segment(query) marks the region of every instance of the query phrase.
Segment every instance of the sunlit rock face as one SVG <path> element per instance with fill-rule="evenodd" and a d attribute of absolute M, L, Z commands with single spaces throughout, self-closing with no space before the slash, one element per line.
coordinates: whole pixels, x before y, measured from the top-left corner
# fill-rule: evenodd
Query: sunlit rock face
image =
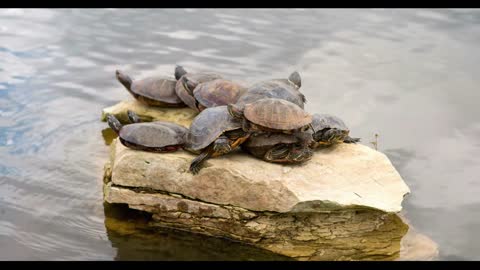
<path fill-rule="evenodd" d="M 209 159 L 198 175 L 192 175 L 188 170 L 191 160 L 196 156 L 183 150 L 166 154 L 152 153 L 128 149 L 115 139 L 111 145 L 110 161 L 105 165 L 104 190 L 104 201 L 113 204 L 127 204 L 129 208 L 144 211 L 152 214 L 151 226 L 179 229 L 243 242 L 300 260 L 385 260 L 398 259 L 401 252 L 401 241 L 409 228 L 396 213 L 401 211 L 403 198 L 411 191 L 384 154 L 361 144 L 343 144 L 316 152 L 311 161 L 301 165 L 281 165 L 261 161 L 239 151 L 222 157 Z M 149 120 L 171 120 L 180 119 L 177 123 L 188 126 L 195 115 L 187 109 L 158 109 L 142 108 L 137 102 L 124 102 L 104 110 L 103 116 L 108 113 L 126 117 L 126 110 L 131 109 Z M 409 241 L 409 247 L 415 247 L 415 241 Z"/>

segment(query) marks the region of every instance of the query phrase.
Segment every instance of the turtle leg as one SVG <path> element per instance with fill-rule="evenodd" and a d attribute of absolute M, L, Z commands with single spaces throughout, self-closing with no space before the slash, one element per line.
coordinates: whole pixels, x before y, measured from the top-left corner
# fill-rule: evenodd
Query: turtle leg
<path fill-rule="evenodd" d="M 349 136 L 348 136 L 344 139 L 344 143 L 355 143 L 360 142 L 361 139 L 359 138 L 353 138 Z"/>
<path fill-rule="evenodd" d="M 191 162 L 190 167 L 189 169 L 192 174 L 198 174 L 201 168 L 201 166 L 204 161 L 212 156 L 213 148 L 214 147 L 209 147 L 209 148 L 205 150 L 201 153 Z"/>
<path fill-rule="evenodd" d="M 232 143 L 230 139 L 227 136 L 223 135 L 218 138 L 206 149 L 199 155 L 193 160 L 190 166 L 190 170 L 193 174 L 197 174 L 201 168 L 201 164 L 207 159 L 213 157 L 217 157 L 228 153 L 238 146 L 238 143 L 243 142 L 244 137 L 238 139 Z"/>
<path fill-rule="evenodd" d="M 118 119 L 114 116 L 110 114 L 108 114 L 107 117 L 107 122 L 111 129 L 115 131 L 118 135 L 122 127 L 122 125 Z"/>
<path fill-rule="evenodd" d="M 141 122 L 141 121 L 138 115 L 134 112 L 130 110 L 128 110 L 127 113 L 128 119 L 129 119 L 131 123 L 137 123 Z"/>

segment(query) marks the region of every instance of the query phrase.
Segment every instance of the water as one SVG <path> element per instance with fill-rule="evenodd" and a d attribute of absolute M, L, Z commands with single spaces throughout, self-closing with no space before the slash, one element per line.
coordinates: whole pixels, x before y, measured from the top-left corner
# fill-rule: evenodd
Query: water
<path fill-rule="evenodd" d="M 363 138 L 363 144 L 370 144 L 377 132 L 379 149 L 388 155 L 413 192 L 404 201 L 404 213 L 413 226 L 439 244 L 440 260 L 480 260 L 480 236 L 477 232 L 480 222 L 478 173 L 480 169 L 480 134 L 479 77 L 480 10 L 430 10 L 276 9 L 272 10 L 170 9 L 141 10 L 121 9 L 84 10 L 0 9 L 0 149 L 0 260 L 103 260 L 158 259 L 162 260 L 221 259 L 263 260 L 285 258 L 239 245 L 168 232 L 155 238 L 133 233 L 127 224 L 122 234 L 105 229 L 112 211 L 104 208 L 102 201 L 102 169 L 109 153 L 101 132 L 107 125 L 99 121 L 101 109 L 131 97 L 115 79 L 114 69 L 123 69 L 138 78 L 156 74 L 172 74 L 174 65 L 181 64 L 192 70 L 203 69 L 220 72 L 229 77 L 252 81 L 286 76 L 297 69 L 302 76 L 302 91 L 309 100 L 305 108 L 311 112 L 329 112 L 342 117 L 350 127 L 353 135 Z"/>

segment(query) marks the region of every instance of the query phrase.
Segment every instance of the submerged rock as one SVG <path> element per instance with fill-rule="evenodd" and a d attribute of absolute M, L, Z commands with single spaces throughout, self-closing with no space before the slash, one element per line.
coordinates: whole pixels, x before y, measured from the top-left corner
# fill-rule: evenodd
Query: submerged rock
<path fill-rule="evenodd" d="M 302 165 L 284 165 L 264 162 L 239 151 L 225 156 L 208 160 L 198 175 L 192 175 L 188 170 L 191 161 L 195 156 L 185 151 L 161 154 L 133 150 L 125 147 L 115 139 L 111 145 L 110 161 L 105 165 L 104 190 L 104 201 L 111 204 L 126 204 L 131 208 L 152 214 L 151 227 L 171 228 L 239 241 L 299 260 L 350 260 L 397 259 L 406 249 L 401 247 L 401 241 L 408 231 L 408 226 L 397 214 L 402 208 L 402 199 L 411 191 L 385 155 L 361 144 L 343 144 L 327 149 L 317 150 L 312 160 Z M 133 109 L 138 114 L 157 120 L 164 119 L 175 120 L 178 112 L 182 116 L 177 124 L 187 123 L 195 115 L 170 109 L 161 110 L 150 108 L 140 111 L 135 103 Z M 133 103 L 123 103 L 104 110 L 104 113 L 125 114 Z M 411 250 L 419 249 L 414 241 L 407 242 Z"/>

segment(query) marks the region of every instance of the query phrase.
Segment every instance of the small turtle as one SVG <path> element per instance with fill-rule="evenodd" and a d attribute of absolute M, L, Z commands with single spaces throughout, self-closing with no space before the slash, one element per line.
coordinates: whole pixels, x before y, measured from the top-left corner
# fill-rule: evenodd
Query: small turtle
<path fill-rule="evenodd" d="M 175 91 L 177 96 L 189 107 L 197 111 L 199 111 L 196 105 L 196 101 L 193 93 L 195 89 L 199 84 L 218 79 L 222 79 L 221 75 L 213 73 L 202 72 L 196 73 L 187 73 L 183 67 L 177 65 L 175 69 L 175 77 L 177 80 L 175 87 Z"/>
<path fill-rule="evenodd" d="M 333 115 L 327 114 L 314 114 L 312 118 L 313 136 L 314 141 L 311 145 L 312 148 L 316 148 L 322 146 L 328 146 L 339 143 L 356 143 L 360 141 L 360 138 L 353 138 L 349 136 L 349 129 L 342 120 L 338 117 Z"/>
<path fill-rule="evenodd" d="M 177 81 L 172 78 L 164 77 L 163 76 L 151 77 L 139 80 L 134 80 L 126 74 L 118 70 L 116 72 L 116 78 L 130 93 L 137 100 L 148 106 L 169 107 L 185 107 L 185 105 L 181 99 L 176 95 L 175 88 Z"/>
<path fill-rule="evenodd" d="M 193 91 L 193 93 L 196 103 L 195 105 L 198 111 L 202 111 L 206 108 L 227 105 L 231 103 L 236 103 L 239 98 L 245 91 L 246 87 L 240 83 L 224 79 L 218 79 L 206 82 L 205 82 L 198 85 Z"/>
<path fill-rule="evenodd" d="M 277 133 L 272 134 L 260 134 L 256 136 L 251 136 L 246 142 L 241 145 L 242 150 L 243 150 L 258 158 L 268 162 L 279 163 L 302 163 L 311 159 L 313 155 L 313 151 L 308 147 L 302 147 L 298 138 L 292 135 Z"/>
<path fill-rule="evenodd" d="M 202 163 L 209 158 L 220 156 L 228 153 L 235 149 L 247 139 L 249 134 L 242 130 L 241 122 L 230 115 L 226 106 L 219 106 L 205 109 L 194 119 L 187 133 L 184 149 L 199 155 L 192 161 L 189 169 L 194 175 L 200 171 Z"/>
<path fill-rule="evenodd" d="M 306 98 L 299 90 L 301 86 L 301 78 L 299 73 L 295 71 L 286 79 L 275 79 L 259 82 L 253 85 L 247 89 L 245 93 L 239 98 L 236 104 L 243 106 L 249 103 L 251 103 L 263 98 L 274 98 L 283 99 L 291 102 L 297 105 L 303 109 L 306 102 Z"/>
<path fill-rule="evenodd" d="M 108 114 L 107 119 L 108 125 L 117 133 L 122 144 L 131 149 L 162 153 L 173 152 L 182 147 L 185 141 L 185 135 L 189 129 L 173 123 L 161 121 L 139 123 L 139 119 L 137 115 L 130 111 L 128 113 L 131 124 L 122 125 L 115 116 Z"/>

